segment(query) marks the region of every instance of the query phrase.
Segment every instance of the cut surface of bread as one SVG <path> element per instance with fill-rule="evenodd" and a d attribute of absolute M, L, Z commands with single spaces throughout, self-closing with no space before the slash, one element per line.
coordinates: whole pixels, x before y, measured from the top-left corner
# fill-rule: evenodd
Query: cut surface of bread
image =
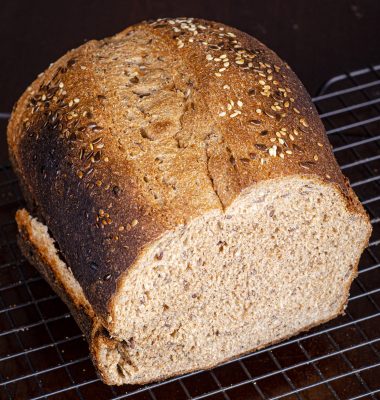
<path fill-rule="evenodd" d="M 59 258 L 46 227 L 24 211 L 18 211 L 17 220 L 20 231 L 45 261 L 44 269 L 52 269 L 55 278 L 65 289 L 65 300 L 75 308 L 83 309 L 92 322 L 91 333 L 86 332 L 95 364 L 104 380 L 109 384 L 143 383 L 198 369 L 209 368 L 226 360 L 284 339 L 334 317 L 344 311 L 350 285 L 356 274 L 359 257 L 368 240 L 370 229 L 366 218 L 347 209 L 346 202 L 337 189 L 318 180 L 301 177 L 288 177 L 258 184 L 243 193 L 224 211 L 215 210 L 169 232 L 150 245 L 142 254 L 120 284 L 109 323 L 114 322 L 115 330 L 108 333 L 96 316 L 67 265 Z"/>

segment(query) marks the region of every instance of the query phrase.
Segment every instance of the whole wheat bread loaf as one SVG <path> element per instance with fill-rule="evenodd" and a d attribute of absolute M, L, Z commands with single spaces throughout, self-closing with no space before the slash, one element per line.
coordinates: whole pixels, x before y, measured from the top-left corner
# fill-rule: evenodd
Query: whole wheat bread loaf
<path fill-rule="evenodd" d="M 145 383 L 193 370 L 209 368 L 223 361 L 279 341 L 343 313 L 361 253 L 367 244 L 372 227 L 366 214 L 337 165 L 323 127 L 305 89 L 289 67 L 259 41 L 223 24 L 189 18 L 146 21 L 102 41 L 91 41 L 66 54 L 41 74 L 19 99 L 7 128 L 10 154 L 29 208 L 17 213 L 20 247 L 69 307 L 89 340 L 92 358 L 103 380 L 108 384 Z"/>

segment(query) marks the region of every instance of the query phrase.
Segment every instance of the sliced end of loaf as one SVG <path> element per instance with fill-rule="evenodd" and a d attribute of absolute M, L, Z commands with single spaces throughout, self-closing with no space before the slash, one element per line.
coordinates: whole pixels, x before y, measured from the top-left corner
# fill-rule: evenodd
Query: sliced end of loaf
<path fill-rule="evenodd" d="M 356 274 L 359 257 L 369 238 L 371 227 L 365 215 L 350 212 L 338 188 L 298 176 L 260 183 L 244 193 L 224 212 L 214 211 L 168 233 L 145 250 L 136 263 L 123 278 L 113 305 L 113 314 L 108 320 L 110 335 L 96 316 L 91 315 L 92 329 L 88 336 L 93 359 L 104 381 L 109 384 L 144 383 L 197 369 L 210 368 L 226 360 L 279 341 L 335 317 L 344 311 L 350 285 Z M 52 284 L 52 278 L 64 290 L 56 290 L 76 313 L 87 302 L 69 269 L 59 257 L 46 227 L 34 219 L 25 210 L 18 213 L 17 220 L 24 242 L 29 244 L 29 250 L 24 252 Z M 44 267 L 36 261 L 36 252 Z M 35 254 L 31 258 L 30 247 Z"/>
<path fill-rule="evenodd" d="M 164 236 L 146 251 L 131 270 L 127 273 L 118 293 L 110 326 L 114 335 L 124 340 L 125 345 L 114 352 L 113 361 L 117 360 L 116 372 L 122 381 L 137 382 L 156 379 L 200 368 L 209 368 L 225 360 L 281 340 L 341 314 L 344 310 L 350 285 L 357 272 L 357 265 L 362 251 L 368 240 L 371 229 L 367 216 L 349 211 L 346 201 L 336 187 L 300 177 L 290 177 L 260 183 L 244 193 L 224 212 L 214 211 Z"/>

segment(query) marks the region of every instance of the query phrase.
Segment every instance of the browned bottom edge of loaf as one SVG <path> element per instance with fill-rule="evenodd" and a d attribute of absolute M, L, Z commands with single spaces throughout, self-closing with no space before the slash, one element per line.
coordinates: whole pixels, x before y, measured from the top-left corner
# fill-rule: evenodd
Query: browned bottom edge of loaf
<path fill-rule="evenodd" d="M 85 309 L 76 306 L 54 274 L 45 257 L 41 253 L 40 249 L 29 240 L 29 235 L 26 229 L 22 229 L 19 233 L 17 241 L 23 255 L 41 274 L 56 293 L 68 307 L 73 317 L 88 341 L 92 360 L 100 379 L 105 383 L 109 385 L 116 384 L 106 376 L 96 363 L 99 342 L 108 342 L 111 346 L 116 340 L 109 337 L 105 329 L 101 329 L 97 332 L 94 332 L 94 327 L 95 321 L 87 313 Z M 267 343 L 247 351 L 222 360 L 218 363 L 202 367 L 202 370 L 209 370 L 219 365 L 245 355 L 272 345 L 281 342 L 333 319 L 340 315 L 344 314 L 344 310 L 348 300 L 349 289 L 353 280 L 357 275 L 359 259 L 356 262 L 350 279 L 345 288 L 345 297 L 338 312 L 325 319 L 316 322 L 300 329 L 292 334 L 274 341 Z M 133 385 L 142 385 L 153 382 L 158 382 L 176 376 L 196 371 L 197 369 L 191 370 L 184 370 L 171 374 L 159 377 L 152 380 L 148 378 Z"/>

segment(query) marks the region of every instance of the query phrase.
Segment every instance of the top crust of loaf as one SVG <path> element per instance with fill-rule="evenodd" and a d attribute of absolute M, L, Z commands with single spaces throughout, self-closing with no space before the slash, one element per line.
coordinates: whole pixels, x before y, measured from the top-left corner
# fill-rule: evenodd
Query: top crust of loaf
<path fill-rule="evenodd" d="M 237 196 L 260 181 L 295 175 L 311 176 L 338 189 L 346 199 L 348 210 L 366 215 L 346 182 L 334 158 L 322 124 L 307 93 L 294 73 L 277 55 L 249 35 L 219 23 L 189 18 L 173 19 L 164 19 L 135 25 L 112 37 L 99 41 L 91 41 L 68 53 L 53 64 L 26 90 L 16 105 L 8 127 L 8 139 L 12 161 L 21 181 L 29 209 L 48 226 L 91 305 L 106 325 L 113 298 L 121 281 L 121 276 L 131 267 L 147 246 L 166 232 L 214 209 L 226 209 Z"/>

